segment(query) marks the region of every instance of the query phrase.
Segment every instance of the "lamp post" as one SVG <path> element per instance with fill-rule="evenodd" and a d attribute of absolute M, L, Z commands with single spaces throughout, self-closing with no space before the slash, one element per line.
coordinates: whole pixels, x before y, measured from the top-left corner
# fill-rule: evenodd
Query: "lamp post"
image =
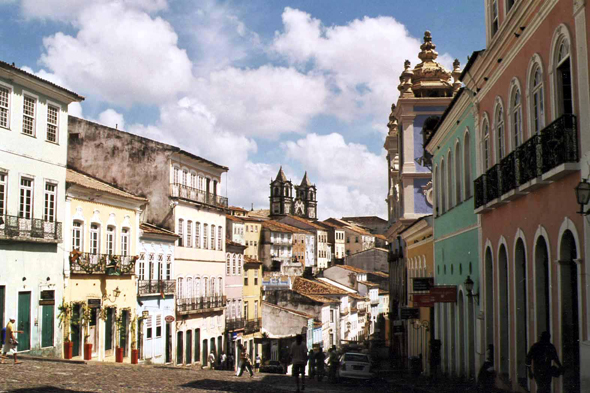
<path fill-rule="evenodd" d="M 590 214 L 590 209 L 584 212 L 584 205 L 588 204 L 590 197 L 590 184 L 587 179 L 583 179 L 575 188 L 575 190 L 577 201 L 580 206 L 580 211 L 577 213 L 585 216 Z"/>
<path fill-rule="evenodd" d="M 468 298 L 469 297 L 476 297 L 477 299 L 477 303 L 479 306 L 479 294 L 474 294 L 473 291 L 474 282 L 473 281 L 468 275 L 464 283 Z"/>

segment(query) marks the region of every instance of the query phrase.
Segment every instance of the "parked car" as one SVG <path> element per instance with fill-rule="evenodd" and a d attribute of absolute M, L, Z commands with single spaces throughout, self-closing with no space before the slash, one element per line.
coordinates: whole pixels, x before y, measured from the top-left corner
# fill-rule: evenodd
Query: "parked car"
<path fill-rule="evenodd" d="M 272 373 L 276 373 L 283 374 L 284 372 L 283 367 L 280 362 L 274 360 L 270 360 L 267 364 L 263 364 L 260 368 L 259 372 Z"/>
<path fill-rule="evenodd" d="M 371 370 L 371 362 L 370 358 L 367 354 L 352 352 L 347 352 L 340 357 L 340 366 L 338 370 L 338 379 L 371 379 L 374 375 Z"/>

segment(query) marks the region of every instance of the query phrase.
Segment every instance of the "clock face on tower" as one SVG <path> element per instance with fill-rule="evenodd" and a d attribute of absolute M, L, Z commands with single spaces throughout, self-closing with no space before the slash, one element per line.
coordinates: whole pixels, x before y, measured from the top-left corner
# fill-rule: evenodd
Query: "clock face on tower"
<path fill-rule="evenodd" d="M 303 216 L 304 214 L 304 205 L 302 201 L 298 200 L 297 200 L 294 205 L 294 212 L 296 215 L 300 215 Z"/>

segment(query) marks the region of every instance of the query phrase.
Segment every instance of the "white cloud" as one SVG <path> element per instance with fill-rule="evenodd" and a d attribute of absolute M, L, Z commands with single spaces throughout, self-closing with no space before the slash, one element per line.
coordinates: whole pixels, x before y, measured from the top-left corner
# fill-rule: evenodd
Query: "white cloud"
<path fill-rule="evenodd" d="M 192 64 L 185 52 L 177 46 L 177 36 L 170 24 L 159 17 L 153 18 L 144 12 L 131 8 L 125 8 L 121 3 L 109 3 L 83 8 L 77 20 L 80 29 L 75 38 L 60 32 L 43 40 L 45 52 L 39 61 L 48 68 L 68 85 L 74 86 L 78 91 L 112 103 L 128 106 L 135 103 L 158 104 L 174 98 L 179 93 L 189 88 L 192 80 Z"/>
<path fill-rule="evenodd" d="M 124 116 L 113 109 L 109 108 L 99 114 L 97 122 L 112 128 L 123 129 L 125 128 Z"/>
<path fill-rule="evenodd" d="M 385 153 L 377 155 L 369 151 L 365 145 L 353 143 L 347 143 L 342 135 L 337 133 L 326 135 L 319 135 L 312 133 L 296 141 L 283 142 L 281 145 L 288 158 L 300 163 L 302 167 L 308 170 L 311 177 L 311 181 L 316 183 L 318 188 L 318 212 L 321 219 L 331 216 L 384 214 L 386 209 L 384 201 L 387 190 L 387 179 Z"/>

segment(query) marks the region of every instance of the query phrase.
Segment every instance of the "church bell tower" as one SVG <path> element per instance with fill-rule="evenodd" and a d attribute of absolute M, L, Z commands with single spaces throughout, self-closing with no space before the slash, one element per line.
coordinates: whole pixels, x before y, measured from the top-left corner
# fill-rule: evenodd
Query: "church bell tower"
<path fill-rule="evenodd" d="M 293 204 L 292 187 L 292 183 L 285 175 L 281 167 L 275 179 L 276 180 L 271 180 L 270 187 L 270 212 L 271 216 L 278 216 L 291 214 Z"/>
<path fill-rule="evenodd" d="M 306 218 L 313 219 L 317 219 L 317 193 L 316 186 L 311 183 L 306 171 L 300 185 L 295 187 L 296 191 L 296 194 L 293 211 L 294 215 Z"/>

